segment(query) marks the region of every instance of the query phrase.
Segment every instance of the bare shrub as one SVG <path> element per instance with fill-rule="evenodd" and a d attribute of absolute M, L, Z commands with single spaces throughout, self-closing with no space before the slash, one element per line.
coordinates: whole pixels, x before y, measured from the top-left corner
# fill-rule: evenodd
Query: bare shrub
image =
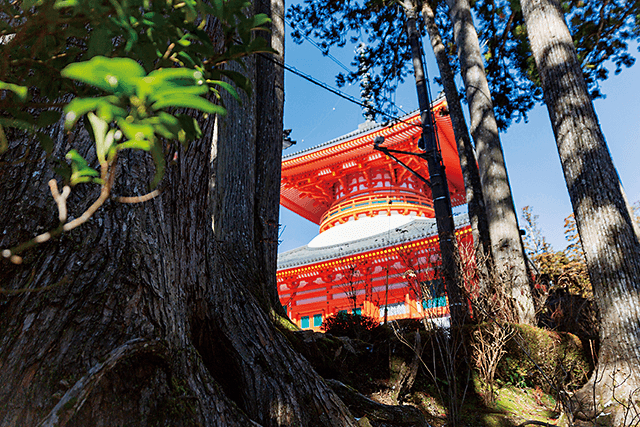
<path fill-rule="evenodd" d="M 473 331 L 471 345 L 474 364 L 483 383 L 487 389 L 485 393 L 482 393 L 482 398 L 485 405 L 492 406 L 495 404 L 495 377 L 498 365 L 501 359 L 506 352 L 506 344 L 515 331 L 507 324 L 501 324 L 496 321 L 492 321 L 481 325 Z"/>
<path fill-rule="evenodd" d="M 461 245 L 459 261 L 461 265 L 463 287 L 471 307 L 471 316 L 473 323 L 479 324 L 495 320 L 504 323 L 516 323 L 518 316 L 513 303 L 513 298 L 508 292 L 508 284 L 515 279 L 515 272 L 510 276 L 500 276 L 490 266 L 492 261 L 488 255 L 481 259 L 476 259 L 473 248 Z"/>

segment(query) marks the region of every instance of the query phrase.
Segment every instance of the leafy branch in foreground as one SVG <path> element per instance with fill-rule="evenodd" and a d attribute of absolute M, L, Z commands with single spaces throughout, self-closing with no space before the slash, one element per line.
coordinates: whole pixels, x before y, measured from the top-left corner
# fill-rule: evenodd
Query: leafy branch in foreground
<path fill-rule="evenodd" d="M 236 87 L 250 94 L 250 82 L 240 73 L 225 69 L 225 64 L 258 52 L 272 52 L 265 39 L 254 35 L 256 31 L 266 31 L 270 20 L 265 14 L 252 15 L 247 12 L 250 4 L 244 0 L 218 0 L 208 3 L 198 0 L 155 2 L 140 0 L 121 2 L 93 0 L 53 1 L 43 0 L 0 5 L 0 15 L 8 18 L 0 23 L 0 138 L 0 156 L 11 149 L 11 141 L 24 137 L 37 137 L 46 157 L 53 156 L 55 144 L 48 132 L 64 113 L 64 130 L 72 131 L 81 119 L 92 137 L 98 166 L 93 165 L 74 149 L 70 149 L 63 159 L 53 159 L 60 165 L 54 170 L 65 180 L 63 190 L 59 193 L 56 179 L 48 183 L 58 208 L 60 223 L 58 227 L 14 248 L 2 250 L 2 255 L 15 263 L 23 262 L 18 253 L 82 224 L 109 198 L 113 186 L 119 152 L 126 149 L 141 150 L 151 154 L 156 170 L 150 184 L 152 192 L 142 196 L 116 198 L 120 202 L 133 203 L 147 200 L 159 194 L 158 186 L 164 174 L 167 155 L 175 150 L 175 143 L 187 144 L 202 135 L 198 122 L 187 110 L 197 110 L 205 120 L 210 114 L 226 115 L 225 107 L 210 100 L 221 102 L 220 87 L 239 100 Z M 73 186 L 84 183 L 100 185 L 100 195 L 87 210 L 71 222 L 67 222 L 66 201 Z M 215 32 L 223 35 L 221 44 L 210 36 Z"/>

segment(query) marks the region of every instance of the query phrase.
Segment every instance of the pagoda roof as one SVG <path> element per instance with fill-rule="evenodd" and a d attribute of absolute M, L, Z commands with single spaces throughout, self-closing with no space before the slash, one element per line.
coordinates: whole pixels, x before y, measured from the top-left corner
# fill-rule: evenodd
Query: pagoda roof
<path fill-rule="evenodd" d="M 316 146 L 283 156 L 282 161 L 281 202 L 283 206 L 316 224 L 320 224 L 323 214 L 330 208 L 323 185 L 354 168 L 366 167 L 376 164 L 393 164 L 393 161 L 383 154 L 373 149 L 373 140 L 378 136 L 383 136 L 385 140 L 384 146 L 389 148 L 410 151 L 417 151 L 417 142 L 422 132 L 420 113 L 416 111 L 402 117 L 392 124 L 367 123 L 359 129 Z M 452 205 L 456 206 L 466 203 L 464 184 L 457 151 L 457 147 L 445 98 L 440 96 L 432 105 L 436 122 L 436 128 L 450 191 Z M 428 179 L 429 173 L 425 162 L 412 156 L 397 155 L 423 176 Z"/>
<path fill-rule="evenodd" d="M 437 235 L 436 219 L 432 218 L 415 217 L 411 221 L 403 225 L 387 230 L 382 230 L 377 234 L 347 242 L 319 247 L 314 247 L 307 245 L 278 254 L 277 267 L 279 271 L 309 264 L 313 264 L 324 261 L 336 259 L 355 254 L 366 252 L 380 248 L 384 248 L 407 242 L 411 242 Z M 453 216 L 456 230 L 469 224 L 468 214 L 461 213 Z M 348 224 L 342 224 L 334 228 L 343 227 Z"/>

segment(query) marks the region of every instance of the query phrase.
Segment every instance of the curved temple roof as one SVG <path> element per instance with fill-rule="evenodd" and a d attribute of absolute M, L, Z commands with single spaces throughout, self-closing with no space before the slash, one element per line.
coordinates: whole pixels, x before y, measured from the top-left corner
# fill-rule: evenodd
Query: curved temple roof
<path fill-rule="evenodd" d="M 319 225 L 323 214 L 331 207 L 325 196 L 331 184 L 354 169 L 379 165 L 391 164 L 393 161 L 380 152 L 373 150 L 373 139 L 378 136 L 385 136 L 385 147 L 409 151 L 417 152 L 417 142 L 421 135 L 419 112 L 413 112 L 401 118 L 399 122 L 391 125 L 374 124 L 306 150 L 283 156 L 282 162 L 281 205 Z M 436 121 L 437 134 L 446 171 L 453 207 L 466 202 L 464 184 L 450 118 L 447 112 L 446 100 L 441 96 L 432 105 Z M 399 155 L 400 159 L 408 163 L 424 177 L 429 177 L 426 162 L 416 160 L 415 156 Z"/>
<path fill-rule="evenodd" d="M 283 270 L 295 267 L 343 257 L 350 255 L 395 245 L 405 242 L 410 242 L 437 235 L 436 219 L 432 218 L 411 217 L 410 221 L 400 226 L 394 226 L 390 220 L 391 227 L 386 230 L 381 230 L 375 234 L 354 240 L 321 246 L 312 246 L 312 242 L 308 245 L 285 252 L 278 255 L 277 270 Z M 469 223 L 467 214 L 454 215 L 455 228 L 459 229 Z M 362 219 L 354 222 L 360 222 L 365 225 Z M 343 227 L 347 224 L 343 224 L 339 227 Z"/>

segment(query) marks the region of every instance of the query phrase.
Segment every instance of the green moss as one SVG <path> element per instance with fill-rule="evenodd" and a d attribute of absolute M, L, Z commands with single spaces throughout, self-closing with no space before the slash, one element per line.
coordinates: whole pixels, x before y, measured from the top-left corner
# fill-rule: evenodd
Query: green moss
<path fill-rule="evenodd" d="M 513 424 L 501 414 L 486 414 L 481 417 L 482 421 L 482 425 L 486 427 L 512 427 Z"/>
<path fill-rule="evenodd" d="M 540 387 L 547 391 L 557 388 L 575 389 L 586 382 L 589 371 L 589 364 L 578 338 L 572 334 L 547 330 L 526 325 L 513 325 L 517 332 L 509 341 L 506 347 L 507 353 L 499 363 L 497 373 L 497 378 L 504 383 L 519 387 Z"/>
<path fill-rule="evenodd" d="M 180 396 L 183 396 L 187 395 L 188 391 L 186 387 L 186 382 L 180 380 L 175 376 L 171 378 L 171 384 L 173 393 L 174 393 Z"/>
<path fill-rule="evenodd" d="M 553 423 L 557 421 L 558 413 L 554 412 L 555 401 L 539 389 L 534 390 L 517 388 L 512 386 L 508 386 L 498 390 L 495 405 L 488 407 L 484 406 L 479 402 L 472 399 L 466 402 L 463 411 L 464 424 L 474 426 L 512 427 L 520 424 L 527 420 Z"/>
<path fill-rule="evenodd" d="M 74 397 L 67 402 L 63 405 L 63 410 L 67 411 L 72 409 L 75 405 L 77 403 L 77 399 L 78 398 Z"/>
<path fill-rule="evenodd" d="M 280 315 L 276 313 L 272 308 L 271 310 L 271 316 L 276 326 L 285 330 L 292 331 L 297 331 L 301 329 L 288 318 Z"/>
<path fill-rule="evenodd" d="M 170 381 L 170 393 L 161 405 L 154 412 L 153 416 L 149 421 L 149 425 L 159 427 L 168 425 L 172 425 L 172 421 L 179 421 L 179 425 L 199 425 L 197 421 L 197 399 L 190 395 L 190 389 L 186 381 L 180 378 L 173 376 Z"/>

